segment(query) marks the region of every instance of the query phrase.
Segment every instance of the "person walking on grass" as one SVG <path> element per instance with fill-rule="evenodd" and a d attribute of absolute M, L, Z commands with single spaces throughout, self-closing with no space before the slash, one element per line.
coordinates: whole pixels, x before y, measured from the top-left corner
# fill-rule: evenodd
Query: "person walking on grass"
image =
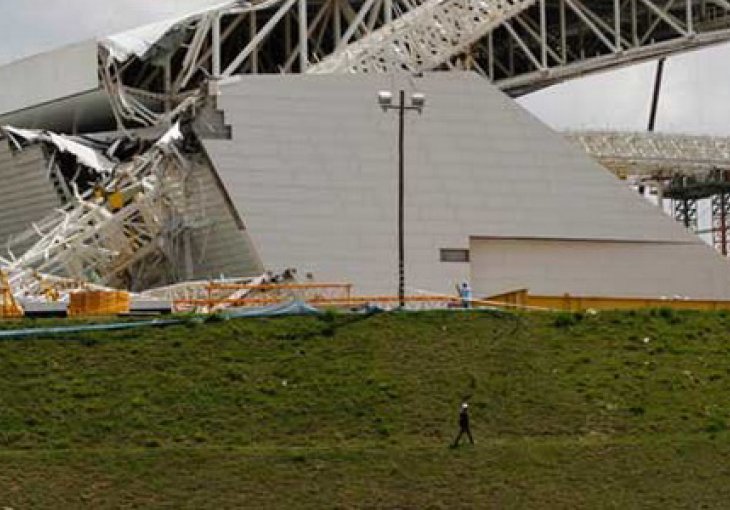
<path fill-rule="evenodd" d="M 470 430 L 469 414 L 468 407 L 468 402 L 463 402 L 459 414 L 459 426 L 460 430 L 453 444 L 453 447 L 457 447 L 463 435 L 466 434 L 471 444 L 475 444 Z"/>

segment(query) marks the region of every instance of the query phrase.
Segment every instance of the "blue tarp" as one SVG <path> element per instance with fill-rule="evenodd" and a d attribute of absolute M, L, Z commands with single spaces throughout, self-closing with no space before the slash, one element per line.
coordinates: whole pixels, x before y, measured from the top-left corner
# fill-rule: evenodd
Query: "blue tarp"
<path fill-rule="evenodd" d="M 257 318 L 285 316 L 304 316 L 319 315 L 324 312 L 307 304 L 307 303 L 296 300 L 287 303 L 283 303 L 264 307 L 248 308 L 232 309 L 225 311 L 222 315 L 226 318 L 234 319 L 241 318 Z"/>
<path fill-rule="evenodd" d="M 169 319 L 165 320 L 158 319 L 145 321 L 118 323 L 81 325 L 44 328 L 5 330 L 0 330 L 0 340 L 64 335 L 98 331 L 105 331 L 124 330 L 151 327 L 161 327 L 182 324 L 190 321 L 186 319 Z M 293 301 L 291 302 L 264 307 L 227 310 L 220 315 L 226 319 L 257 318 L 289 316 L 318 315 L 323 312 L 301 301 Z M 204 318 L 199 318 L 200 323 L 204 322 Z"/>

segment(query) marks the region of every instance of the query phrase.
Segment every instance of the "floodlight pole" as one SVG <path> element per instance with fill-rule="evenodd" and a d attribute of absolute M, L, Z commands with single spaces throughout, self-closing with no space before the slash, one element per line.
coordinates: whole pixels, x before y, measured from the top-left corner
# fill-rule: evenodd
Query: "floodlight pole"
<path fill-rule="evenodd" d="M 404 180 L 405 176 L 404 171 L 404 130 L 405 108 L 405 91 L 400 89 L 398 106 L 399 114 L 399 170 L 398 203 L 398 240 L 399 262 L 399 285 L 398 289 L 399 305 L 401 309 L 405 307 L 405 264 L 404 257 L 405 253 L 404 240 Z"/>
<path fill-rule="evenodd" d="M 414 95 L 412 99 L 413 105 L 406 105 L 405 90 L 399 90 L 399 101 L 397 105 L 391 105 L 389 98 L 386 102 L 381 99 L 381 106 L 384 111 L 397 109 L 399 117 L 398 146 L 398 261 L 398 296 L 399 306 L 401 309 L 405 308 L 405 245 L 404 241 L 405 227 L 404 207 L 405 193 L 405 154 L 404 145 L 405 123 L 405 114 L 406 110 L 415 110 L 421 113 L 423 108 L 423 94 Z"/>

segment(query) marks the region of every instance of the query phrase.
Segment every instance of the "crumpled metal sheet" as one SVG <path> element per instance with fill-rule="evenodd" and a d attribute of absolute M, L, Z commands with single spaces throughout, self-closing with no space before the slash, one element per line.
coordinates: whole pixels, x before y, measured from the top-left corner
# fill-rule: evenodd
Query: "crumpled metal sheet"
<path fill-rule="evenodd" d="M 209 13 L 217 11 L 223 11 L 241 6 L 241 2 L 230 0 L 216 3 L 203 9 L 192 10 L 174 18 L 151 24 L 100 39 L 99 44 L 108 50 L 111 56 L 119 62 L 124 62 L 134 56 L 144 59 L 150 50 L 169 33 L 181 25 L 196 20 Z"/>
<path fill-rule="evenodd" d="M 79 163 L 96 170 L 101 173 L 108 173 L 113 169 L 114 165 L 111 161 L 98 151 L 81 143 L 74 141 L 68 137 L 45 131 L 16 128 L 9 126 L 2 126 L 1 131 L 15 138 L 19 138 L 30 143 L 45 142 L 53 144 L 62 152 L 73 154 L 77 159 Z"/>

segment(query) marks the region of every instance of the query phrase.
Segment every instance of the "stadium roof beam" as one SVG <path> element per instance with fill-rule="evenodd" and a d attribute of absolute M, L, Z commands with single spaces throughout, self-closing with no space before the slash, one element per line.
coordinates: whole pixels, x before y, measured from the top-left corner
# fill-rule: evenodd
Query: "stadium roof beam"
<path fill-rule="evenodd" d="M 654 180 L 663 180 L 681 176 L 704 176 L 717 171 L 730 171 L 730 138 L 722 137 L 700 136 L 638 132 L 589 131 L 565 133 L 567 138 L 580 146 L 591 156 L 620 177 L 631 175 Z"/>
<path fill-rule="evenodd" d="M 730 40 L 730 5 L 725 1 L 674 0 L 667 2 L 652 0 L 614 0 L 609 2 L 588 0 L 541 0 L 540 7 L 532 7 L 518 14 L 510 29 L 505 25 L 496 28 L 490 36 L 477 43 L 466 56 L 456 61 L 467 67 L 471 60 L 477 64 L 474 68 L 488 70 L 485 74 L 501 88 L 512 95 L 517 96 L 581 75 L 627 65 Z M 528 48 L 508 43 L 516 30 L 528 44 Z M 542 55 L 541 65 L 536 64 L 529 54 Z"/>
<path fill-rule="evenodd" d="M 240 74 L 417 72 L 444 69 L 474 69 L 514 96 L 523 94 L 573 77 L 730 40 L 730 6 L 726 0 L 402 0 L 263 0 L 254 2 L 227 1 L 170 20 L 103 38 L 96 44 L 92 42 L 0 68 L 0 90 L 13 90 L 12 97 L 0 93 L 0 115 L 14 113 L 3 122 L 26 125 L 28 118 L 49 117 L 44 105 L 53 105 L 61 118 L 60 98 L 68 101 L 65 109 L 79 111 L 79 104 L 106 99 L 100 88 L 109 95 L 113 117 L 104 109 L 105 119 L 80 119 L 96 129 L 113 129 L 112 117 L 120 130 L 169 123 L 170 113 L 189 98 L 205 93 L 203 86 Z M 36 85 L 26 90 L 15 82 L 28 71 L 40 74 Z M 41 77 L 62 75 L 51 87 Z M 74 124 L 73 133 L 88 128 Z M 94 108 L 97 117 L 102 117 L 102 109 Z"/>
<path fill-rule="evenodd" d="M 510 2 L 484 2 L 461 4 L 446 1 L 420 2 L 390 24 L 362 37 L 345 48 L 339 48 L 309 72 L 380 72 L 403 69 L 417 72 L 445 67 L 470 68 L 479 71 L 512 95 L 519 95 L 578 75 L 633 63 L 730 40 L 730 5 L 725 1 L 674 0 L 667 2 L 652 0 L 550 0 L 528 1 L 515 0 Z"/>
<path fill-rule="evenodd" d="M 100 39 L 0 68 L 0 115 L 5 123 L 28 125 L 36 118 L 50 118 L 49 107 L 57 119 L 68 118 L 68 111 L 85 112 L 71 128 L 59 120 L 52 128 L 80 132 L 91 128 L 99 130 L 118 129 L 165 124 L 177 105 L 202 92 L 201 87 L 238 74 L 305 73 L 373 73 L 395 71 L 417 72 L 441 69 L 474 69 L 514 97 L 577 76 L 730 40 L 730 4 L 725 0 L 388 0 L 263 0 L 250 3 L 229 0 L 173 19 Z M 33 88 L 21 84 L 18 77 L 37 72 Z M 110 96 L 111 109 L 97 107 L 106 97 Z M 50 82 L 46 76 L 62 76 Z"/>
<path fill-rule="evenodd" d="M 105 39 L 102 44 L 116 61 L 107 80 L 117 94 L 122 118 L 144 123 L 150 120 L 148 103 L 138 104 L 139 93 L 121 83 L 142 83 L 150 91 L 171 95 L 174 101 L 210 77 L 226 78 L 239 74 L 305 72 L 315 74 L 388 72 L 402 70 L 417 72 L 440 69 L 475 69 L 512 95 L 519 95 L 583 74 L 626 65 L 719 42 L 730 40 L 730 6 L 726 0 L 609 0 L 477 0 L 425 0 L 421 2 L 369 0 L 270 0 L 251 4 L 228 2 L 159 26 L 139 29 Z M 175 76 L 168 91 L 160 67 L 169 64 L 175 68 Z"/>

